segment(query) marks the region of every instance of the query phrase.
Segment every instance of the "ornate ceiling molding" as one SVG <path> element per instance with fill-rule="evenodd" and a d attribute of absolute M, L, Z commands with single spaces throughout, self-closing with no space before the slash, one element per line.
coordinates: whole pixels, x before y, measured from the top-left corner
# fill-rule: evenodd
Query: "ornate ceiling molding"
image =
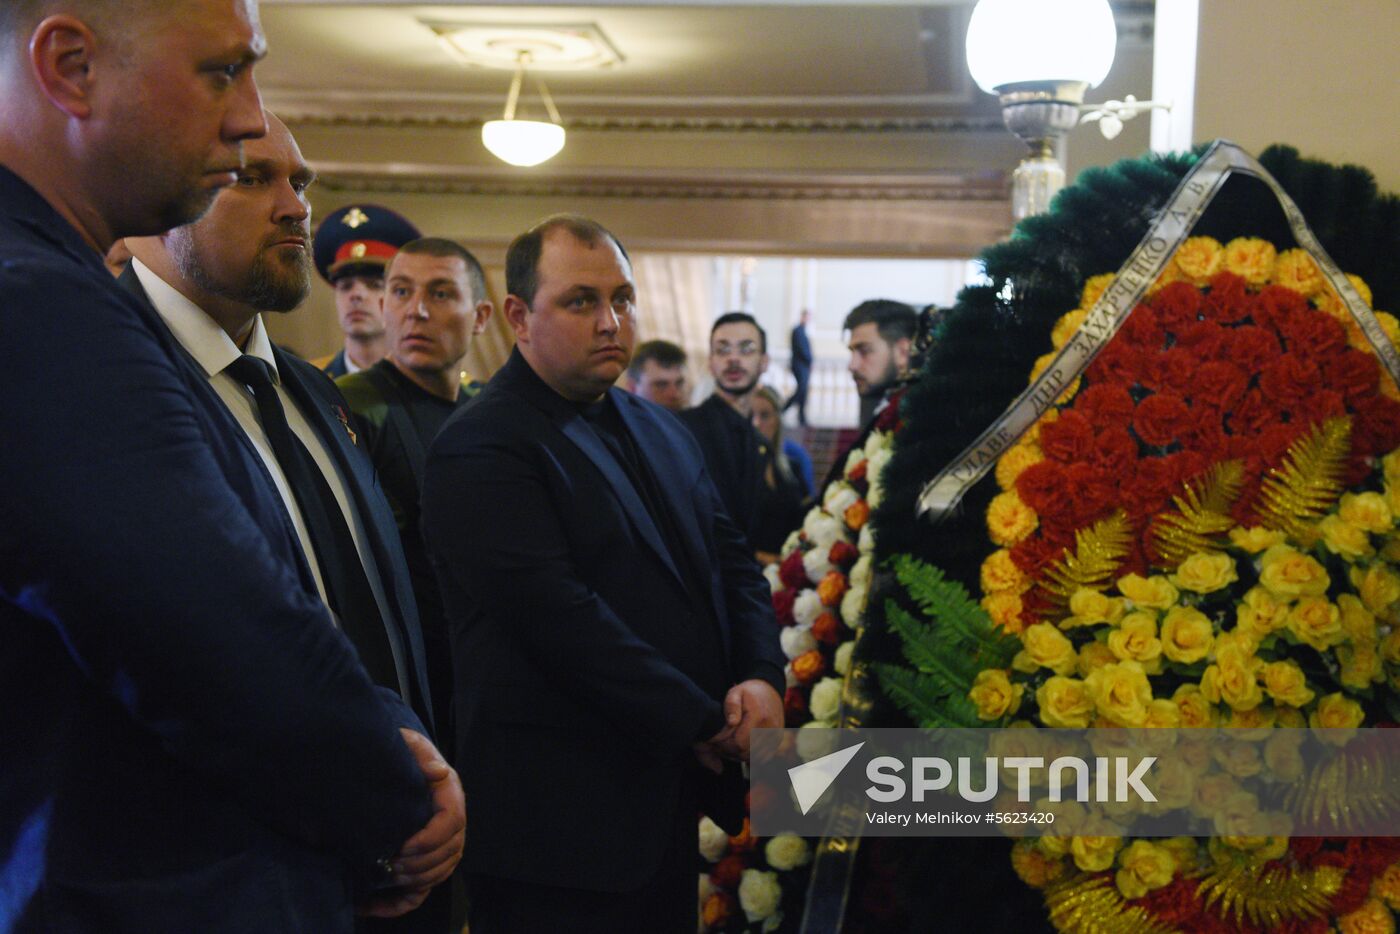
<path fill-rule="evenodd" d="M 871 200 L 989 202 L 1005 202 L 1008 186 L 1004 172 L 881 173 L 877 174 L 757 171 L 699 171 L 647 169 L 595 169 L 526 174 L 506 168 L 397 163 L 391 166 L 315 160 L 319 186 L 336 192 L 419 194 L 598 197 L 642 199 Z"/>
<path fill-rule="evenodd" d="M 872 118 L 848 117 L 785 117 L 581 116 L 565 118 L 562 122 L 566 130 L 592 132 L 677 133 L 837 133 L 878 134 L 882 133 L 957 134 L 1005 133 L 1001 117 L 894 117 Z M 485 119 L 471 115 L 413 112 L 325 112 L 270 106 L 289 125 L 369 128 L 376 127 L 412 129 L 441 128 L 459 130 L 479 129 Z"/>

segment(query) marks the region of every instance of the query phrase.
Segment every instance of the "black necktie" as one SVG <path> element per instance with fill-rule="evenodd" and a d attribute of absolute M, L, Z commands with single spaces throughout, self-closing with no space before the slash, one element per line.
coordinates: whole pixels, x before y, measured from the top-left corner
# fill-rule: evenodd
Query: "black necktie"
<path fill-rule="evenodd" d="M 246 353 L 227 366 L 227 372 L 252 390 L 263 429 L 290 487 L 310 536 L 329 604 L 374 682 L 398 691 L 400 687 L 384 624 L 346 520 L 328 482 L 308 450 L 291 429 L 266 363 Z"/>

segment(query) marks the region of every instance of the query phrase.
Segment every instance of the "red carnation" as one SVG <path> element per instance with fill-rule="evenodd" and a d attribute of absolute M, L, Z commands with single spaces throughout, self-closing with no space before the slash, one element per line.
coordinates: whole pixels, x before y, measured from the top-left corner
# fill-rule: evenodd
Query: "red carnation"
<path fill-rule="evenodd" d="M 1278 417 L 1277 409 L 1269 404 L 1260 391 L 1250 390 L 1228 416 L 1227 423 L 1232 434 L 1239 435 L 1257 432 L 1266 426 L 1276 421 Z"/>
<path fill-rule="evenodd" d="M 1259 386 L 1266 400 L 1276 408 L 1290 409 L 1316 388 L 1321 379 L 1317 365 L 1294 353 L 1287 353 L 1265 366 L 1261 373 Z"/>
<path fill-rule="evenodd" d="M 1140 459 L 1135 472 L 1123 481 L 1122 490 L 1123 503 L 1133 515 L 1141 517 L 1156 514 L 1167 505 L 1170 495 L 1176 492 L 1176 476 L 1171 466 L 1165 458 L 1156 457 Z"/>
<path fill-rule="evenodd" d="M 874 424 L 874 431 L 885 431 L 897 433 L 902 427 L 900 412 L 903 395 L 907 390 L 901 389 L 890 396 L 888 403 L 876 418 Z"/>
<path fill-rule="evenodd" d="M 1153 308 L 1145 304 L 1138 304 L 1132 311 L 1115 336 L 1115 339 L 1125 341 L 1143 349 L 1154 350 L 1161 348 L 1165 342 L 1167 328 Z"/>
<path fill-rule="evenodd" d="M 1042 460 L 1025 469 L 1016 479 L 1016 491 L 1023 501 L 1040 516 L 1054 515 L 1060 503 L 1061 492 L 1065 483 L 1063 466 L 1049 460 Z"/>
<path fill-rule="evenodd" d="M 1071 511 L 1070 520 L 1071 525 L 1079 527 L 1101 518 L 1115 503 L 1117 488 L 1114 478 L 1090 463 L 1080 462 L 1069 465 L 1065 471 L 1066 483 L 1061 495 L 1069 502 Z"/>
<path fill-rule="evenodd" d="M 1282 351 L 1279 341 L 1272 331 L 1253 325 L 1244 325 L 1234 330 L 1230 336 L 1227 357 L 1249 374 L 1256 372 L 1266 363 L 1278 356 Z"/>
<path fill-rule="evenodd" d="M 1175 334 L 1184 327 L 1197 321 L 1202 309 L 1202 297 L 1200 291 L 1192 284 L 1185 282 L 1176 282 L 1166 286 L 1157 292 L 1150 300 L 1159 320 L 1166 331 Z"/>
<path fill-rule="evenodd" d="M 787 689 L 784 694 L 783 701 L 786 727 L 793 728 L 799 726 L 805 720 L 808 708 L 808 704 L 805 692 L 800 688 L 795 686 Z"/>
<path fill-rule="evenodd" d="M 711 880 L 718 887 L 728 889 L 734 888 L 738 885 L 745 867 L 743 855 L 732 853 L 720 860 L 711 873 Z"/>
<path fill-rule="evenodd" d="M 853 484 L 858 483 L 866 478 L 868 467 L 868 458 L 860 461 L 851 471 L 846 479 Z"/>
<path fill-rule="evenodd" d="M 1060 558 L 1064 547 L 1042 537 L 1032 537 L 1014 546 L 1011 551 L 1012 561 L 1021 571 L 1029 576 L 1036 577 L 1046 567 Z"/>
<path fill-rule="evenodd" d="M 1254 310 L 1254 303 L 1243 278 L 1231 273 L 1220 273 L 1211 278 L 1209 294 L 1203 300 L 1203 314 L 1209 320 L 1229 324 L 1238 322 L 1250 317 Z"/>
<path fill-rule="evenodd" d="M 1099 352 L 1085 374 L 1086 378 L 1093 383 L 1115 382 L 1127 385 L 1136 384 L 1144 359 L 1143 354 L 1129 342 L 1114 339 Z"/>
<path fill-rule="evenodd" d="M 1355 416 L 1353 427 L 1353 449 L 1377 455 L 1388 453 L 1400 445 L 1400 403 L 1385 396 L 1376 395 L 1357 399 L 1353 404 Z"/>
<path fill-rule="evenodd" d="M 1377 393 L 1380 374 L 1379 364 L 1372 355 L 1359 350 L 1347 348 L 1321 362 L 1321 370 L 1327 385 L 1338 391 L 1349 401 Z"/>
<path fill-rule="evenodd" d="M 1210 321 L 1200 321 L 1185 327 L 1175 335 L 1175 348 L 1189 352 L 1194 360 L 1203 361 L 1220 358 L 1224 356 L 1232 332 Z"/>
<path fill-rule="evenodd" d="M 1157 393 L 1141 401 L 1134 412 L 1133 427 L 1137 434 L 1146 444 L 1159 447 L 1168 445 L 1190 427 L 1192 413 L 1181 398 L 1171 393 Z"/>
<path fill-rule="evenodd" d="M 1292 312 L 1278 321 L 1280 331 L 1288 350 L 1318 361 L 1346 347 L 1347 340 L 1345 328 L 1337 321 L 1326 314 L 1313 311 Z"/>
<path fill-rule="evenodd" d="M 1106 425 L 1127 422 L 1131 417 L 1135 404 L 1126 386 L 1118 383 L 1102 383 L 1089 386 L 1078 394 L 1074 401 L 1073 410 L 1081 414 L 1092 423 L 1096 425 Z"/>
<path fill-rule="evenodd" d="M 1306 423 L 1315 423 L 1346 414 L 1346 409 L 1342 394 L 1332 389 L 1319 389 L 1293 408 L 1294 420 Z"/>
<path fill-rule="evenodd" d="M 1042 427 L 1039 440 L 1041 448 L 1049 458 L 1065 463 L 1069 463 L 1086 459 L 1092 454 L 1094 443 L 1094 434 L 1092 426 L 1084 416 L 1071 409 L 1062 413 L 1059 419 Z"/>
<path fill-rule="evenodd" d="M 1291 289 L 1275 285 L 1268 285 L 1253 297 L 1253 317 L 1256 324 L 1280 330 L 1287 318 L 1296 313 L 1312 314 L 1305 298 Z"/>
<path fill-rule="evenodd" d="M 839 639 L 841 624 L 835 615 L 830 612 L 823 612 L 814 621 L 810 631 L 812 635 L 818 642 L 828 645 L 835 645 Z"/>
<path fill-rule="evenodd" d="M 1097 466 L 1117 476 L 1123 476 L 1136 465 L 1139 455 L 1138 444 L 1123 425 L 1113 424 L 1098 434 L 1093 462 Z"/>
<path fill-rule="evenodd" d="M 1210 361 L 1198 367 L 1191 381 L 1190 397 L 1193 405 L 1209 407 L 1217 412 L 1229 411 L 1242 399 L 1248 387 L 1249 374 L 1233 363 L 1222 361 Z"/>
<path fill-rule="evenodd" d="M 780 563 L 779 574 L 780 581 L 787 587 L 796 590 L 808 585 L 808 577 L 803 562 L 803 553 L 800 549 L 796 549 Z"/>
<path fill-rule="evenodd" d="M 793 608 L 798 590 L 786 588 L 773 593 L 771 597 L 772 604 L 777 620 L 781 626 L 791 626 L 795 624 L 795 620 L 793 616 Z"/>
<path fill-rule="evenodd" d="M 1183 396 L 1187 394 L 1192 383 L 1193 376 L 1199 364 L 1195 351 L 1181 348 L 1174 348 L 1155 355 L 1144 367 L 1140 381 L 1143 386 L 1156 392 L 1169 391 Z"/>
<path fill-rule="evenodd" d="M 854 545 L 843 540 L 833 544 L 828 555 L 828 561 L 844 571 L 859 558 L 859 551 Z"/>

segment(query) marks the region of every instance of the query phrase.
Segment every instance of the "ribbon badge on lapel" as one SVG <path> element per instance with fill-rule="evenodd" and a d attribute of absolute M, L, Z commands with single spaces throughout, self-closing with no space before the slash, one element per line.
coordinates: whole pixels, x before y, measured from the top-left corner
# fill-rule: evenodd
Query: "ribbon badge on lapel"
<path fill-rule="evenodd" d="M 351 427 L 348 416 L 345 410 L 342 406 L 337 405 L 334 407 L 337 417 L 349 436 L 352 445 L 358 445 L 357 434 Z"/>

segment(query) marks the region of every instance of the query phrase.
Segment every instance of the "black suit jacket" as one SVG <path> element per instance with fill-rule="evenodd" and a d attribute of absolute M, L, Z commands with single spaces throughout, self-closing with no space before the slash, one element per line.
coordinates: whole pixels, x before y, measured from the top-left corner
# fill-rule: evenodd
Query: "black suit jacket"
<path fill-rule="evenodd" d="M 350 886 L 353 873 L 393 854 L 429 817 L 430 803 L 421 775 L 399 736 L 397 712 L 390 710 L 297 566 L 295 541 L 284 509 L 231 415 L 150 309 L 116 286 L 97 255 L 27 184 L 0 168 L 0 395 L 0 620 L 0 854 L 0 927 L 29 932 L 347 931 L 352 926 Z"/>
<path fill-rule="evenodd" d="M 726 518 L 694 440 L 669 412 L 614 388 L 608 394 L 655 477 L 687 555 L 672 556 L 637 491 L 591 424 L 535 375 L 518 350 L 477 397 L 449 420 L 430 449 L 422 507 L 425 538 L 438 572 L 453 638 L 458 766 L 468 798 L 475 803 L 464 862 L 467 870 L 532 882 L 618 892 L 637 887 L 653 874 L 673 827 L 683 773 L 695 767 L 691 744 L 722 726 L 720 705 L 726 685 L 702 688 L 696 646 L 718 644 L 728 682 L 760 677 L 782 689 L 782 662 L 768 589 L 742 537 Z M 677 560 L 688 561 L 705 592 L 689 595 Z"/>
<path fill-rule="evenodd" d="M 799 324 L 793 328 L 790 337 L 791 368 L 795 374 L 798 371 L 809 372 L 813 362 L 813 355 L 809 338 L 803 325 Z"/>
<path fill-rule="evenodd" d="M 369 458 L 351 434 L 350 408 L 333 382 L 322 370 L 275 345 L 273 351 L 282 385 L 315 432 L 334 463 L 363 526 L 369 553 L 365 558 L 366 576 L 378 577 L 392 614 L 382 622 L 398 676 L 398 683 L 381 685 L 408 703 L 422 726 L 407 718 L 403 723 L 432 737 L 433 721 L 421 628 L 397 528 Z M 149 306 L 149 299 L 131 265 L 119 277 L 118 283 Z M 310 568 L 298 541 L 294 554 L 306 580 L 312 580 Z M 256 451 L 248 444 L 269 486 L 273 482 Z M 181 348 L 183 361 L 198 371 L 198 366 Z M 246 435 L 239 426 L 238 437 L 246 440 Z"/>
<path fill-rule="evenodd" d="M 680 412 L 679 417 L 699 443 L 709 475 L 719 492 L 727 514 L 746 537 L 751 537 L 756 526 L 757 506 L 767 455 L 767 442 L 746 418 L 714 393 L 699 406 Z"/>

